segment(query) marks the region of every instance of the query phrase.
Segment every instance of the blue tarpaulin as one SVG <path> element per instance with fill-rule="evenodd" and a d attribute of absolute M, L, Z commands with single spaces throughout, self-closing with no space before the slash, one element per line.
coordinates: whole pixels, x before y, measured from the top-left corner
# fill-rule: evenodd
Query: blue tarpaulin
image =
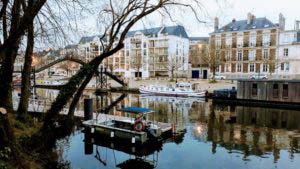
<path fill-rule="evenodd" d="M 153 112 L 153 110 L 148 108 L 136 107 L 124 107 L 126 108 L 122 108 L 117 111 L 119 111 L 133 113 L 148 113 Z"/>

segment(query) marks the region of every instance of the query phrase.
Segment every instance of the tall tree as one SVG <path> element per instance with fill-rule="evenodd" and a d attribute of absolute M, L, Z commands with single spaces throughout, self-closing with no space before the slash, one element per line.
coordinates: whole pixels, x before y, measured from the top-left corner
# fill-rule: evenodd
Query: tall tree
<path fill-rule="evenodd" d="M 104 51 L 99 56 L 95 57 L 92 61 L 81 67 L 81 68 L 69 81 L 61 90 L 56 100 L 48 111 L 46 117 L 45 122 L 44 129 L 49 128 L 46 126 L 51 125 L 53 117 L 57 116 L 61 110 L 68 102 L 73 96 L 80 96 L 84 89 L 87 83 L 82 83 L 90 81 L 94 74 L 98 69 L 99 64 L 106 58 L 114 54 L 119 50 L 123 48 L 123 42 L 128 32 L 132 27 L 136 23 L 145 17 L 152 13 L 156 11 L 165 12 L 170 15 L 170 8 L 181 8 L 190 9 L 195 15 L 197 20 L 199 17 L 198 12 L 203 10 L 203 5 L 200 0 L 193 0 L 184 4 L 182 1 L 176 0 L 126 0 L 122 1 L 116 0 L 105 0 L 103 4 L 99 17 L 104 31 L 101 40 Z M 199 10 L 194 9 L 199 6 Z M 80 100 L 75 98 L 73 99 Z"/>

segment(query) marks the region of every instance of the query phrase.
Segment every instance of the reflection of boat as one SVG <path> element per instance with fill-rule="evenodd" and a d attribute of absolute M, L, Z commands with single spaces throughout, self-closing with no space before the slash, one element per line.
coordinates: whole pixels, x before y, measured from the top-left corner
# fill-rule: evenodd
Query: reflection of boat
<path fill-rule="evenodd" d="M 37 83 L 37 85 L 44 85 L 51 86 L 51 85 L 55 86 L 59 85 L 63 85 L 67 82 L 60 80 L 38 80 Z"/>
<path fill-rule="evenodd" d="M 85 128 L 84 133 L 84 151 L 86 155 L 94 154 L 94 151 L 96 151 L 94 156 L 101 164 L 105 166 L 109 165 L 109 161 L 113 162 L 115 163 L 115 167 L 120 168 L 143 168 L 147 169 L 150 168 L 152 169 L 157 167 L 158 162 L 159 158 L 158 154 L 163 148 L 164 143 L 173 143 L 180 144 L 184 138 L 185 132 L 180 133 L 175 135 L 169 134 L 163 135 L 161 141 L 152 142 L 148 142 L 144 144 L 126 144 L 121 140 L 103 136 L 95 133 L 90 133 L 90 129 Z M 114 153 L 120 153 L 128 155 L 130 159 L 124 159 L 126 160 L 119 163 L 116 157 L 119 157 Z M 113 160 L 107 158 L 112 156 L 107 152 L 113 152 Z M 111 149 L 113 151 L 107 151 Z"/>
<path fill-rule="evenodd" d="M 145 120 L 147 115 L 153 113 L 154 111 L 150 109 L 138 107 L 128 107 L 118 110 L 121 112 L 133 114 L 137 117 L 133 118 L 130 118 L 118 116 L 114 116 L 113 119 L 108 119 L 98 122 L 98 120 L 89 120 L 82 123 L 88 127 L 92 127 L 96 129 L 100 133 L 111 137 L 115 137 L 126 141 L 131 140 L 131 143 L 140 143 L 142 144 L 148 141 L 153 140 L 158 140 L 161 138 L 162 134 L 168 132 L 172 130 L 171 124 L 155 122 L 153 121 L 149 121 Z"/>
<path fill-rule="evenodd" d="M 161 86 L 156 85 L 142 86 L 141 85 L 139 89 L 140 93 L 146 94 L 163 95 L 167 96 L 186 97 L 205 97 L 206 95 L 206 91 L 195 91 L 192 89 L 192 85 L 190 83 L 186 83 L 182 82 L 180 83 L 176 83 L 176 85 L 175 87 L 169 86 L 165 86 L 161 85 Z"/>
<path fill-rule="evenodd" d="M 205 99 L 203 98 L 192 97 L 190 98 L 169 96 L 158 96 L 145 94 L 141 94 L 140 97 L 140 99 L 145 99 L 149 101 L 153 101 L 170 102 L 187 102 L 191 103 L 196 102 L 205 102 Z"/>

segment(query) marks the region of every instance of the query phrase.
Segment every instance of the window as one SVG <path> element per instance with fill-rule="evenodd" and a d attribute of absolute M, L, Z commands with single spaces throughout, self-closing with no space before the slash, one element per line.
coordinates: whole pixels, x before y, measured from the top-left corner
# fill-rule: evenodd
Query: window
<path fill-rule="evenodd" d="M 243 46 L 243 36 L 242 35 L 238 35 L 237 40 L 237 44 L 238 48 L 242 48 Z"/>
<path fill-rule="evenodd" d="M 251 47 L 255 47 L 256 45 L 256 33 L 251 33 L 250 36 L 249 40 L 250 46 Z"/>
<path fill-rule="evenodd" d="M 230 64 L 225 64 L 225 72 L 230 72 L 231 70 Z"/>
<path fill-rule="evenodd" d="M 226 51 L 226 57 L 225 55 L 226 61 L 230 61 L 231 59 L 231 51 Z"/>
<path fill-rule="evenodd" d="M 243 59 L 242 51 L 238 51 L 238 55 L 237 59 L 238 61 L 242 61 Z"/>
<path fill-rule="evenodd" d="M 289 52 L 288 48 L 285 48 L 283 52 L 285 57 L 288 57 Z"/>
<path fill-rule="evenodd" d="M 220 68 L 219 70 L 219 66 L 217 66 L 215 71 L 218 72 L 219 72 Z"/>
<path fill-rule="evenodd" d="M 148 55 L 147 54 L 147 50 L 145 48 L 143 51 L 144 56 Z"/>
<path fill-rule="evenodd" d="M 257 86 L 258 88 L 257 83 L 253 83 L 252 86 L 252 91 L 251 89 L 252 93 L 252 96 L 255 97 L 257 96 L 257 91 L 258 93 Z"/>
<path fill-rule="evenodd" d="M 263 52 L 263 57 L 264 59 L 268 59 L 269 57 L 269 49 L 264 49 Z"/>
<path fill-rule="evenodd" d="M 279 89 L 278 84 L 273 84 L 273 96 L 274 98 L 278 98 L 279 94 Z"/>
<path fill-rule="evenodd" d="M 243 64 L 239 63 L 237 65 L 237 72 L 241 72 L 242 70 L 242 65 Z"/>
<path fill-rule="evenodd" d="M 255 70 L 255 65 L 253 64 L 249 64 L 249 72 L 254 72 Z"/>
<path fill-rule="evenodd" d="M 143 45 L 144 48 L 146 48 L 146 42 L 144 42 Z"/>
<path fill-rule="evenodd" d="M 232 38 L 231 34 L 226 34 L 226 47 L 229 47 L 230 48 L 232 44 Z"/>
<path fill-rule="evenodd" d="M 263 72 L 268 72 L 268 65 L 267 64 L 263 64 Z"/>
<path fill-rule="evenodd" d="M 249 53 L 249 59 L 250 61 L 254 61 L 255 60 L 256 52 L 255 50 L 250 50 Z"/>
<path fill-rule="evenodd" d="M 289 71 L 290 68 L 289 63 L 285 63 L 285 70 L 288 71 Z"/>
<path fill-rule="evenodd" d="M 263 46 L 269 46 L 270 44 L 270 34 L 264 34 L 263 37 Z"/>
<path fill-rule="evenodd" d="M 282 97 L 284 98 L 288 98 L 288 92 L 289 94 L 288 89 L 288 84 L 283 84 L 283 90 Z"/>
<path fill-rule="evenodd" d="M 284 63 L 281 63 L 280 68 L 281 66 L 281 71 L 284 71 Z"/>
<path fill-rule="evenodd" d="M 216 35 L 216 48 L 220 48 L 221 46 L 221 35 Z"/>

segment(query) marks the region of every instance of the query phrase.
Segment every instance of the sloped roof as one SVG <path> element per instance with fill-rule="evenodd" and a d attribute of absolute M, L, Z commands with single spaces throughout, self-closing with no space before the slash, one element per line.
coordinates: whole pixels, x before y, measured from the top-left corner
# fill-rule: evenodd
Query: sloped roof
<path fill-rule="evenodd" d="M 235 31 L 241 31 L 257 29 L 272 28 L 278 27 L 279 26 L 275 24 L 271 22 L 271 21 L 264 17 L 265 18 L 257 18 L 253 20 L 250 24 L 247 24 L 247 20 L 241 20 L 233 22 L 230 22 L 230 23 L 215 31 L 214 33 L 228 32 Z"/>
<path fill-rule="evenodd" d="M 297 34 L 297 42 L 300 42 L 300 31 L 298 31 Z"/>
<path fill-rule="evenodd" d="M 67 49 L 72 49 L 77 48 L 77 45 L 73 45 L 72 44 L 68 45 L 64 48 Z"/>
<path fill-rule="evenodd" d="M 79 42 L 81 44 L 87 43 L 93 41 L 94 38 L 97 37 L 100 39 L 102 36 L 103 35 L 93 35 L 95 36 L 90 36 L 82 37 Z M 106 41 L 106 39 L 104 36 L 103 41 Z"/>
<path fill-rule="evenodd" d="M 209 39 L 209 37 L 189 37 L 190 41 L 208 41 Z"/>
<path fill-rule="evenodd" d="M 152 35 L 156 35 L 156 37 L 161 30 L 161 33 L 167 33 L 168 35 L 172 35 L 181 37 L 188 38 L 188 36 L 186 32 L 184 27 L 179 25 L 175 26 L 159 27 L 153 28 L 140 30 L 130 31 L 127 33 L 127 37 L 131 37 L 134 36 L 135 33 L 140 32 L 144 34 L 146 36 Z"/>

